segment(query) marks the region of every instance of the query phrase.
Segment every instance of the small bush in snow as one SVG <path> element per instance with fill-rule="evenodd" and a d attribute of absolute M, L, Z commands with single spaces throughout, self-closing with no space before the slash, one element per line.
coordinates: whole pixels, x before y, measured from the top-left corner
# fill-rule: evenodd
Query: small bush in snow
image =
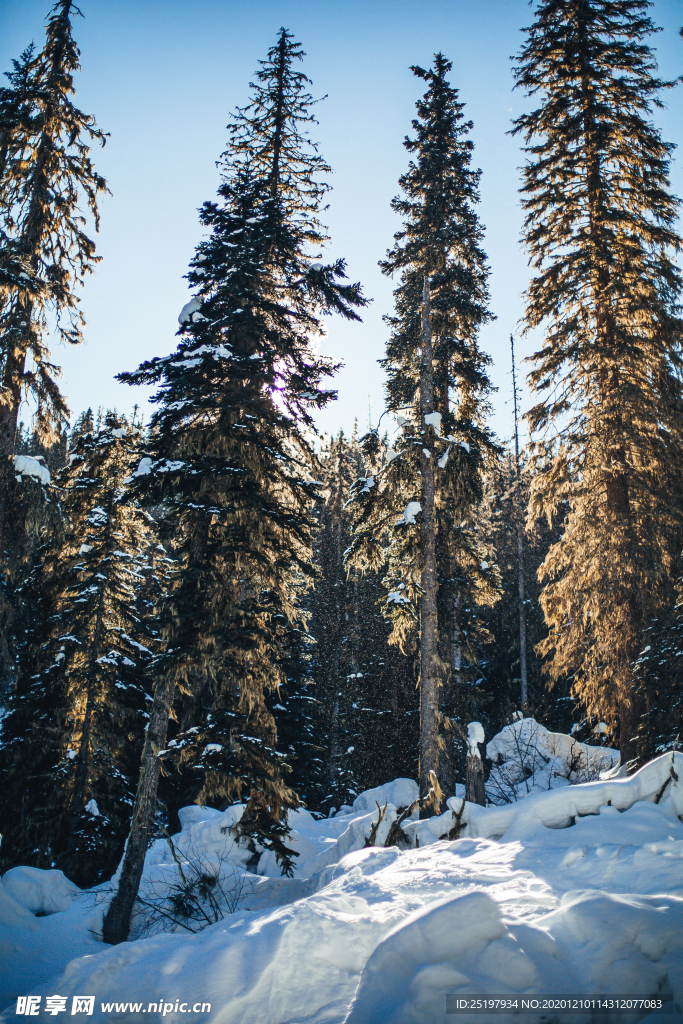
<path fill-rule="evenodd" d="M 224 847 L 221 851 L 212 850 L 211 855 L 199 853 L 192 844 L 185 844 L 184 853 L 179 851 L 171 837 L 166 835 L 177 870 L 177 878 L 170 881 L 152 877 L 142 884 L 138 896 L 133 925 L 136 939 L 163 932 L 184 930 L 196 933 L 234 913 L 251 890 L 251 885 L 243 869 L 229 861 L 235 839 L 226 835 Z"/>

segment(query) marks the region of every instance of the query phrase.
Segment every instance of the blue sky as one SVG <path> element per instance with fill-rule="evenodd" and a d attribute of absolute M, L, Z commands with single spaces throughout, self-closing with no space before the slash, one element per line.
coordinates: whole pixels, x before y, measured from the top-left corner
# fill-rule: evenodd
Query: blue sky
<path fill-rule="evenodd" d="M 76 101 L 111 137 L 104 150 L 94 153 L 97 168 L 107 179 L 114 197 L 102 201 L 102 226 L 97 242 L 102 261 L 85 287 L 86 344 L 70 351 L 56 344 L 53 355 L 63 367 L 63 388 L 74 414 L 90 404 L 129 409 L 149 393 L 118 384 L 113 375 L 176 346 L 177 316 L 189 293 L 183 276 L 201 233 L 196 209 L 215 193 L 219 177 L 214 163 L 224 148 L 230 111 L 248 100 L 249 82 L 282 24 L 292 31 L 308 53 L 303 68 L 313 81 L 312 94 L 328 98 L 315 109 L 320 124 L 313 134 L 334 171 L 327 221 L 331 237 L 329 257 L 346 257 L 350 274 L 373 300 L 360 326 L 331 319 L 321 349 L 346 361 L 336 381 L 340 399 L 319 417 L 321 430 L 351 429 L 355 416 L 365 428 L 370 404 L 375 422 L 383 407 L 381 359 L 387 335 L 381 316 L 391 310 L 393 285 L 376 268 L 399 224 L 389 205 L 408 158 L 402 144 L 424 84 L 410 73 L 410 64 L 427 65 L 439 49 L 454 63 L 451 79 L 474 122 L 475 165 L 482 168 L 480 216 L 486 228 L 492 307 L 498 319 L 482 332 L 481 345 L 492 357 L 491 377 L 497 387 L 491 424 L 502 438 L 511 432 L 509 337 L 522 312 L 521 294 L 529 278 L 526 257 L 520 245 L 521 217 L 517 193 L 521 160 L 518 141 L 507 135 L 511 119 L 529 106 L 521 91 L 513 92 L 510 57 L 521 45 L 520 29 L 533 19 L 527 0 L 196 0 L 79 0 L 85 19 L 76 18 L 73 32 L 81 50 L 82 70 L 76 81 Z M 32 38 L 40 47 L 49 4 L 39 0 L 0 0 L 0 67 L 4 71 Z M 651 16 L 665 30 L 654 38 L 662 75 L 673 77 L 683 72 L 682 15 L 679 0 L 656 0 Z M 668 109 L 657 116 L 665 138 L 683 144 L 683 90 L 668 94 Z M 672 173 L 674 192 L 683 195 L 683 173 L 678 153 Z M 520 358 L 529 354 L 530 344 L 519 343 Z"/>

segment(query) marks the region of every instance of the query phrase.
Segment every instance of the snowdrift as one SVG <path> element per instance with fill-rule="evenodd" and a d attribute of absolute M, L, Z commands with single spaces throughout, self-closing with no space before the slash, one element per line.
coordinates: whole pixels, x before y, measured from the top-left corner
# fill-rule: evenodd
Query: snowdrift
<path fill-rule="evenodd" d="M 157 841 L 148 852 L 142 891 L 166 891 L 178 876 L 178 866 L 212 865 L 224 880 L 239 879 L 242 887 L 234 912 L 194 935 L 180 928 L 108 948 L 97 939 L 103 911 L 102 892 L 79 893 L 60 873 L 21 868 L 5 874 L 0 889 L 1 1021 L 16 1020 L 16 997 L 28 994 L 95 997 L 97 1003 L 140 1002 L 145 1017 L 123 1008 L 99 1019 L 157 1021 L 206 1020 L 223 1024 L 446 1024 L 445 994 L 671 994 L 680 1015 L 683 1006 L 683 755 L 666 754 L 628 778 L 609 778 L 528 795 L 515 803 L 482 808 L 452 797 L 446 814 L 428 820 L 403 822 L 412 849 L 382 846 L 391 824 L 416 791 L 412 780 L 399 780 L 364 794 L 334 817 L 318 821 L 304 809 L 291 814 L 293 844 L 300 854 L 294 879 L 275 876 L 266 853 L 256 863 L 230 830 L 243 811 L 239 805 L 222 812 L 193 806 L 181 812 L 182 832 L 174 837 L 174 855 L 165 841 Z M 375 800 L 388 808 L 374 847 L 363 846 L 377 815 Z M 211 1013 L 187 1016 L 174 1008 L 179 1003 L 211 1003 Z M 443 840 L 459 812 L 461 828 L 458 839 Z M 617 1017 L 624 1024 L 644 1018 L 639 1013 Z M 54 1019 L 42 1008 L 37 1019 Z M 579 1024 L 591 1017 L 571 1016 Z"/>

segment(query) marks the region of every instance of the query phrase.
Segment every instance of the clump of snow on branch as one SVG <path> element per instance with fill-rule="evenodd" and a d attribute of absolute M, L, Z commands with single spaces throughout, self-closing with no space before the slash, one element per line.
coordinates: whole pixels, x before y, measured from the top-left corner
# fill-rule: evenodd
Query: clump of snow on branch
<path fill-rule="evenodd" d="M 410 501 L 407 505 L 404 511 L 402 518 L 397 521 L 397 525 L 399 524 L 414 525 L 416 520 L 415 519 L 416 515 L 422 511 L 421 504 L 417 501 Z"/>
<path fill-rule="evenodd" d="M 183 306 L 178 317 L 178 322 L 181 327 L 188 322 L 194 322 L 200 319 L 206 319 L 199 311 L 203 303 L 201 298 L 194 297 Z"/>
<path fill-rule="evenodd" d="M 23 477 L 28 477 L 36 480 L 43 485 L 49 485 L 51 482 L 51 477 L 48 469 L 44 464 L 43 456 L 36 457 L 25 455 L 16 455 L 13 458 L 16 477 L 20 482 Z"/>
<path fill-rule="evenodd" d="M 441 436 L 441 429 L 442 413 L 435 411 L 425 415 L 424 420 L 425 424 L 433 428 L 437 436 Z"/>

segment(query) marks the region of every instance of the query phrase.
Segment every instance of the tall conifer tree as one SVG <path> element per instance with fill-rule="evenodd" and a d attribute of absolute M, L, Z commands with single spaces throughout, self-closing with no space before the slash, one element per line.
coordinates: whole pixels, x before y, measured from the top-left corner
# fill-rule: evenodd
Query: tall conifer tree
<path fill-rule="evenodd" d="M 72 0 L 59 0 L 50 12 L 44 48 L 37 54 L 29 47 L 9 75 L 10 85 L 0 96 L 0 275 L 0 406 L 0 553 L 14 480 L 10 461 L 14 453 L 19 410 L 23 395 L 29 394 L 37 403 L 36 423 L 41 435 L 50 435 L 54 426 L 66 421 L 68 413 L 57 383 L 59 369 L 51 362 L 45 339 L 50 314 L 56 316 L 56 336 L 70 345 L 82 340 L 83 317 L 78 304 L 78 289 L 98 258 L 83 221 L 84 205 L 98 228 L 98 196 L 107 191 L 104 179 L 93 169 L 88 145 L 106 141 L 93 118 L 76 108 L 72 102 L 74 73 L 79 70 L 79 52 L 72 35 L 71 18 L 80 12 Z"/>
<path fill-rule="evenodd" d="M 494 599 L 496 573 L 479 552 L 470 519 L 481 497 L 483 467 L 496 448 L 484 423 L 490 384 L 486 371 L 487 359 L 477 347 L 479 326 L 489 321 L 486 257 L 481 248 L 482 230 L 475 211 L 480 173 L 471 169 L 471 122 L 466 122 L 458 93 L 446 79 L 453 65 L 438 53 L 432 70 L 411 69 L 429 88 L 417 105 L 413 139 L 406 137 L 405 146 L 416 157 L 399 181 L 404 195 L 391 203 L 405 223 L 381 268 L 385 273 L 402 275 L 395 293 L 396 315 L 387 319 L 392 332 L 386 355 L 388 409 L 399 415 L 403 435 L 387 456 L 376 430 L 365 439 L 364 456 L 374 472 L 354 485 L 357 514 L 350 560 L 363 568 L 387 564 L 387 610 L 395 625 L 395 638 L 405 645 L 418 623 L 421 697 L 420 790 L 425 814 L 434 774 L 453 792 L 453 719 L 457 719 L 458 688 L 479 631 L 474 607 Z M 430 805 L 436 806 L 437 787 Z"/>
<path fill-rule="evenodd" d="M 169 602 L 168 650 L 164 661 L 154 744 L 164 746 L 170 696 L 177 681 L 190 696 L 182 724 L 196 731 L 174 738 L 205 776 L 200 799 L 223 803 L 244 793 L 249 802 L 240 826 L 241 835 L 275 851 L 285 871 L 290 870 L 291 852 L 286 846 L 286 808 L 296 805 L 296 796 L 286 784 L 275 749 L 275 726 L 264 698 L 284 681 L 285 623 L 299 618 L 299 592 L 311 574 L 312 507 L 317 489 L 310 437 L 314 413 L 335 396 L 324 384 L 336 366 L 314 352 L 315 339 L 322 332 L 321 311 L 359 319 L 353 308 L 365 304 L 359 285 L 344 285 L 344 262 L 314 263 L 327 236 L 317 217 L 328 187 L 322 177 L 329 169 L 306 133 L 312 118 L 306 76 L 296 68 L 304 53 L 284 28 L 258 71 L 250 105 L 237 111 L 223 159 L 218 203 L 205 202 L 200 217 L 210 236 L 198 246 L 188 277 L 197 294 L 181 314 L 180 342 L 175 354 L 146 363 L 124 381 L 158 384 L 149 453 L 136 472 L 141 488 L 165 501 L 183 571 Z M 105 919 L 105 939 L 124 940 L 142 868 L 159 771 L 150 725 L 133 825 L 118 892 Z"/>
<path fill-rule="evenodd" d="M 42 562 L 17 595 L 33 612 L 18 649 L 19 678 L 3 724 L 4 745 L 0 749 L 3 830 L 2 867 L 28 863 L 42 868 L 58 867 L 80 885 L 91 885 L 111 875 L 120 857 L 128 826 L 149 704 L 150 670 L 156 644 L 154 606 L 158 604 L 167 560 L 157 548 L 152 521 L 134 502 L 128 501 L 123 484 L 135 464 L 137 437 L 113 414 L 101 432 L 81 434 L 72 450 L 69 464 L 57 479 L 62 495 L 63 523 L 53 531 Z"/>
<path fill-rule="evenodd" d="M 516 120 L 514 131 L 524 136 L 528 161 L 524 171 L 525 235 L 535 273 L 527 294 L 526 320 L 529 331 L 544 325 L 546 332 L 530 379 L 540 398 L 530 414 L 530 425 L 538 437 L 532 513 L 551 516 L 564 500 L 568 506 L 564 532 L 544 561 L 542 605 L 551 634 L 541 648 L 548 657 L 551 678 L 573 674 L 574 690 L 591 714 L 619 726 L 623 762 L 635 757 L 638 709 L 632 686 L 632 662 L 638 651 L 642 627 L 671 599 L 673 562 L 681 550 L 683 504 L 679 468 L 683 459 L 683 411 L 680 306 L 681 277 L 672 257 L 682 246 L 675 226 L 679 205 L 668 184 L 671 145 L 663 141 L 651 118 L 663 87 L 647 40 L 654 30 L 646 0 L 541 0 L 517 62 L 517 84 L 539 100 L 539 107 Z"/>

